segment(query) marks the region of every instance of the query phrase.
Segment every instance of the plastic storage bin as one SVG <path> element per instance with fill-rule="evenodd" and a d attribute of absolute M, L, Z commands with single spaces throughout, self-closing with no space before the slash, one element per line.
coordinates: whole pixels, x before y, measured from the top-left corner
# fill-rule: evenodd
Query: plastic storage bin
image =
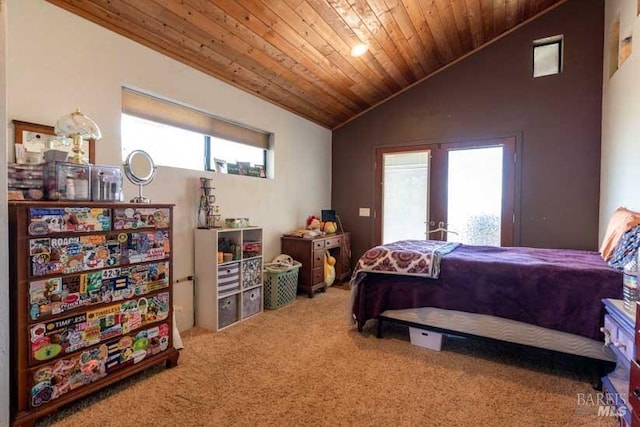
<path fill-rule="evenodd" d="M 295 260 L 293 266 L 284 271 L 271 270 L 267 266 L 264 273 L 264 308 L 269 309 L 278 309 L 287 305 L 295 301 L 297 290 L 298 274 L 301 263 Z"/>
<path fill-rule="evenodd" d="M 44 164 L 24 164 L 8 163 L 8 200 L 42 200 L 44 197 L 43 182 Z"/>
<path fill-rule="evenodd" d="M 62 162 L 50 162 L 45 164 L 44 173 L 44 178 L 45 196 L 47 200 L 85 200 L 87 201 L 91 199 L 90 184 L 90 166 L 81 164 Z"/>
<path fill-rule="evenodd" d="M 441 349 L 443 335 L 440 333 L 412 327 L 410 327 L 410 340 L 411 344 L 422 347 L 438 351 L 442 350 Z"/>
<path fill-rule="evenodd" d="M 119 167 L 95 165 L 91 167 L 91 199 L 94 201 L 122 201 L 122 175 Z"/>

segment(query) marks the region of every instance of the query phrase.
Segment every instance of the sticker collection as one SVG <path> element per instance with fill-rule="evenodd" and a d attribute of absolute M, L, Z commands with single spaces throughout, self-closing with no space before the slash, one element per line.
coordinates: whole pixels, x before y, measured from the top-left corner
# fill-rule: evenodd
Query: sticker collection
<path fill-rule="evenodd" d="M 105 208 L 73 207 L 62 207 L 58 208 L 29 208 L 29 234 L 34 236 L 52 233 L 73 232 L 111 231 L 111 209 Z M 130 208 L 114 208 L 113 213 L 113 230 L 132 230 L 148 228 L 168 228 L 170 223 L 170 210 L 165 208 L 128 207 Z"/>
<path fill-rule="evenodd" d="M 30 268 L 28 315 L 32 324 L 28 326 L 29 342 L 29 366 L 40 365 L 31 370 L 31 407 L 37 407 L 120 369 L 133 365 L 168 348 L 171 335 L 168 320 L 171 306 L 170 292 L 166 291 L 170 284 L 170 209 L 142 207 L 119 208 L 67 207 L 30 208 L 28 221 Z"/>
<path fill-rule="evenodd" d="M 33 208 L 29 209 L 29 216 L 30 220 L 28 230 L 30 235 L 42 235 L 51 233 L 74 232 L 110 231 L 111 217 L 111 209 L 103 208 L 73 207 L 64 207 L 62 208 Z"/>
<path fill-rule="evenodd" d="M 45 237 L 29 239 L 29 247 L 31 262 L 31 276 L 41 276 L 53 274 L 68 274 L 91 270 L 109 268 L 127 264 L 158 260 L 168 257 L 170 252 L 170 240 L 168 231 L 157 230 L 153 231 L 120 233 L 59 238 L 53 237 Z"/>
<path fill-rule="evenodd" d="M 80 306 L 90 305 L 113 302 L 134 297 L 138 297 L 169 286 L 169 261 L 159 263 L 132 265 L 127 267 L 107 269 L 63 277 L 57 277 L 29 282 L 29 315 L 32 320 L 44 319 L 50 316 L 60 314 Z"/>
<path fill-rule="evenodd" d="M 130 332 L 150 323 L 164 320 L 168 317 L 170 306 L 169 292 L 164 292 L 145 298 L 133 299 L 76 315 L 36 324 L 30 327 L 30 357 L 36 361 L 44 361 L 52 359 L 61 354 L 70 353 L 115 337 L 128 334 Z"/>
<path fill-rule="evenodd" d="M 125 230 L 147 228 L 169 228 L 170 213 L 169 209 L 163 208 L 151 208 L 137 207 L 135 208 L 118 208 L 114 209 L 114 230 Z"/>
<path fill-rule="evenodd" d="M 99 346 L 66 358 L 61 358 L 56 361 L 41 367 L 32 374 L 31 405 L 36 407 L 46 403 L 82 386 L 98 380 L 115 371 L 140 362 L 148 357 L 166 350 L 169 344 L 169 324 L 163 323 L 155 327 L 139 331 L 135 334 L 123 336 L 117 339 L 111 340 Z"/>

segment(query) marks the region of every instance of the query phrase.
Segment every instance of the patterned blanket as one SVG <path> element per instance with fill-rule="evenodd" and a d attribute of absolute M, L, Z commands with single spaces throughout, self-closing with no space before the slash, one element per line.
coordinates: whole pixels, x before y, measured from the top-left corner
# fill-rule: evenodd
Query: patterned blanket
<path fill-rule="evenodd" d="M 395 274 L 410 275 L 431 278 L 438 278 L 440 271 L 440 262 L 443 256 L 449 253 L 459 246 L 459 243 L 428 240 L 406 240 L 389 244 L 377 246 L 369 250 L 361 256 L 355 268 L 352 278 L 352 285 L 358 285 L 365 273 L 369 272 Z"/>
<path fill-rule="evenodd" d="M 369 273 L 379 273 L 415 276 L 438 279 L 440 271 L 440 262 L 443 256 L 451 252 L 458 247 L 460 243 L 428 240 L 405 240 L 389 244 L 377 246 L 364 253 L 360 258 L 355 268 L 350 282 L 351 292 L 348 320 L 350 324 L 356 323 L 353 308 L 358 286 Z"/>

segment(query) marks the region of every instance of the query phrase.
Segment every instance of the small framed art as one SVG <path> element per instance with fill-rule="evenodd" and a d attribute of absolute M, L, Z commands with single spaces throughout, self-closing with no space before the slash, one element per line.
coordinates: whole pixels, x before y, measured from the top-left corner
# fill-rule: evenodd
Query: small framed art
<path fill-rule="evenodd" d="M 216 158 L 214 161 L 215 167 L 215 171 L 219 173 L 227 173 L 227 164 L 226 160 Z"/>

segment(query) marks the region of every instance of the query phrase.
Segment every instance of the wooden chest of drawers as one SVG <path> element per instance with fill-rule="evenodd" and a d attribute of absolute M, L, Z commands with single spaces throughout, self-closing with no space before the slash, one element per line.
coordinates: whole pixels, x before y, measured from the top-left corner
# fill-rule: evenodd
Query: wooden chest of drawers
<path fill-rule="evenodd" d="M 281 252 L 302 263 L 298 276 L 298 289 L 308 294 L 311 299 L 317 290 L 325 291 L 326 287 L 324 280 L 324 257 L 327 250 L 336 260 L 336 283 L 349 279 L 351 256 L 350 233 L 346 232 L 327 235 L 312 239 L 287 236 L 281 237 Z"/>

